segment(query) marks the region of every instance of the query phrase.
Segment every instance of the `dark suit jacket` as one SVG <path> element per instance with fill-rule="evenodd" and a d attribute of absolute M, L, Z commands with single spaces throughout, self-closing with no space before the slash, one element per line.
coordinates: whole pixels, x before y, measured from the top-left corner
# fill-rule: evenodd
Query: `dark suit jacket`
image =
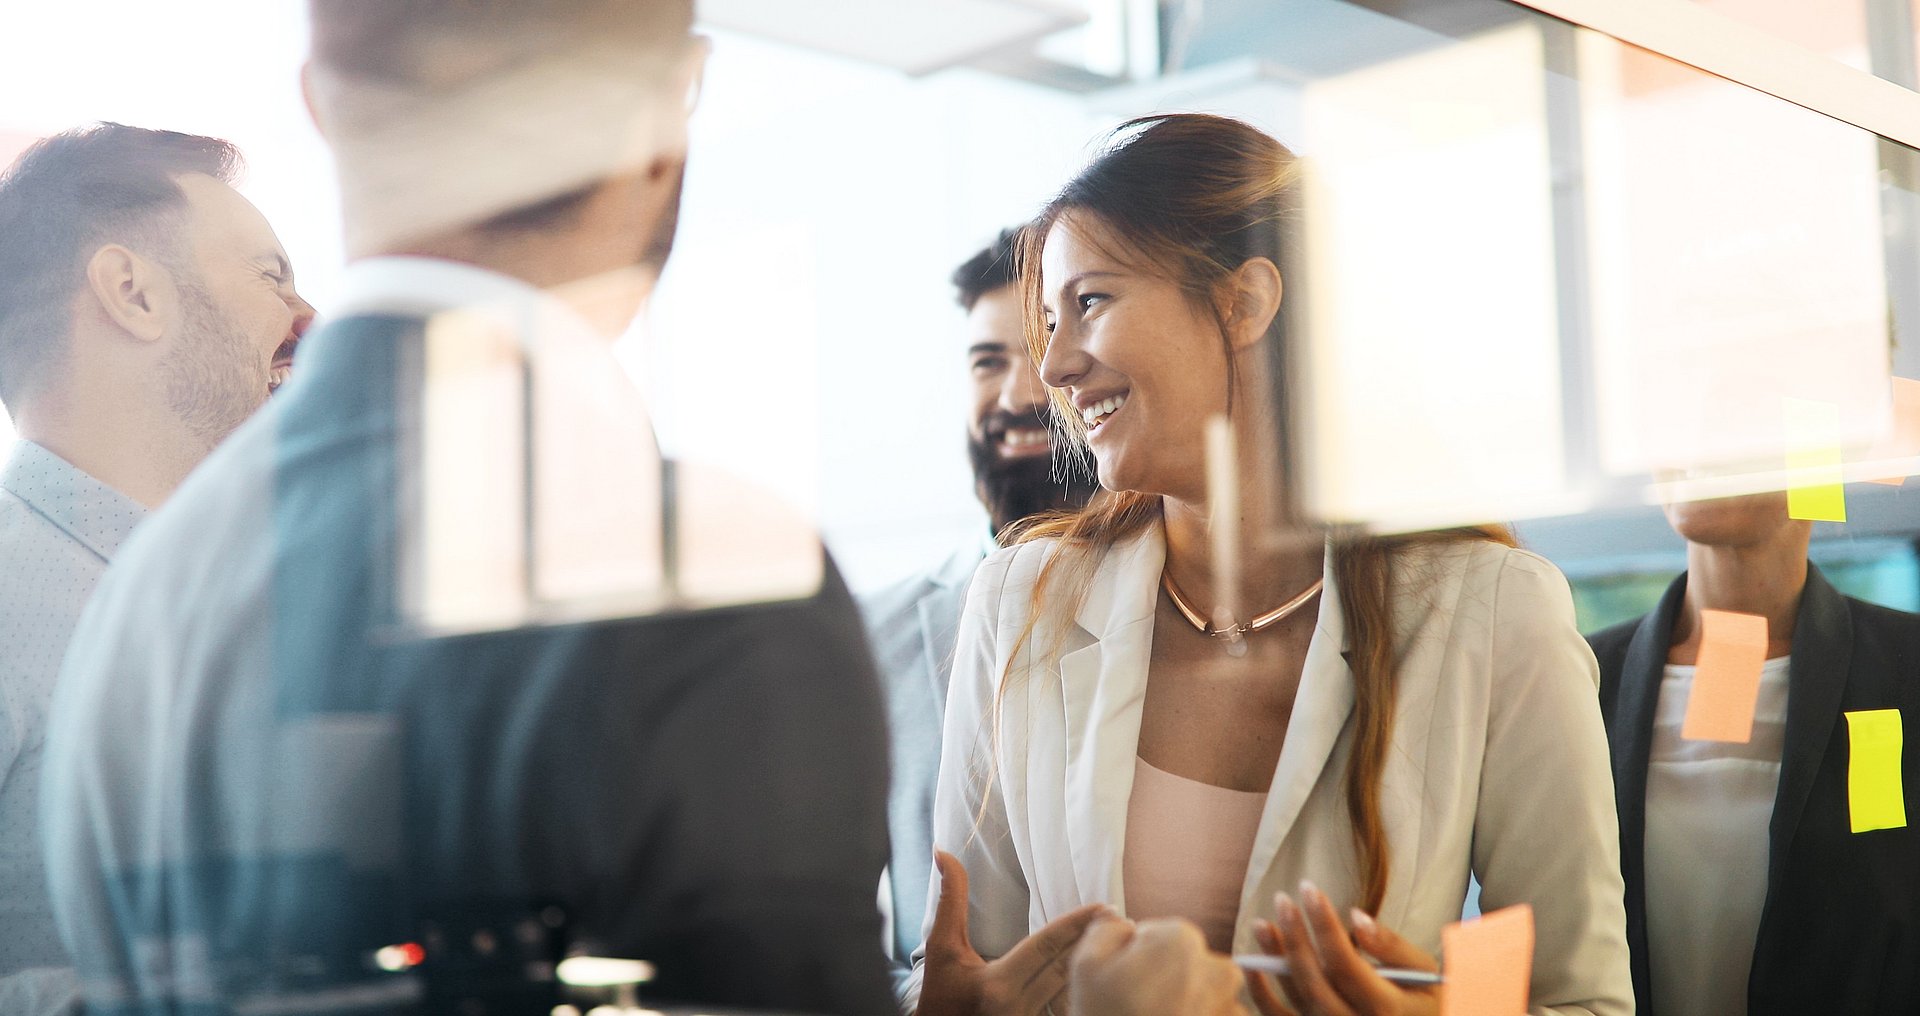
<path fill-rule="evenodd" d="M 1853 834 L 1849 822 L 1847 711 L 1900 708 L 1911 741 L 1920 731 L 1920 617 L 1843 596 L 1811 564 L 1794 631 L 1783 761 L 1771 825 L 1767 889 L 1747 990 L 1752 1016 L 1822 1014 L 1912 1014 L 1920 1011 L 1920 830 L 1909 827 Z M 1644 873 L 1645 794 L 1654 715 L 1676 615 L 1682 606 L 1686 577 L 1675 579 L 1654 612 L 1589 636 L 1600 666 L 1602 707 L 1608 729 L 1619 813 L 1633 982 L 1641 1016 L 1711 1016 L 1706 1014 L 1656 1013 L 1650 1003 L 1650 969 L 1660 958 L 1648 946 Z M 1901 759 L 1909 822 L 1920 818 L 1920 752 L 1908 748 Z"/>
<path fill-rule="evenodd" d="M 94 1012 L 219 1016 L 269 1000 L 283 1012 L 337 1012 L 341 996 L 377 998 L 394 983 L 367 961 L 380 945 L 419 940 L 428 924 L 562 909 L 574 940 L 595 953 L 651 960 L 659 974 L 644 999 L 868 1016 L 892 1013 L 874 892 L 886 857 L 886 748 L 881 695 L 855 606 L 831 566 L 817 595 L 796 601 L 439 637 L 411 634 L 396 618 L 401 505 L 418 483 L 410 453 L 424 323 L 417 318 L 362 316 L 336 320 L 306 339 L 300 376 L 185 485 L 94 603 L 82 666 L 69 668 L 48 783 L 54 898 Z"/>

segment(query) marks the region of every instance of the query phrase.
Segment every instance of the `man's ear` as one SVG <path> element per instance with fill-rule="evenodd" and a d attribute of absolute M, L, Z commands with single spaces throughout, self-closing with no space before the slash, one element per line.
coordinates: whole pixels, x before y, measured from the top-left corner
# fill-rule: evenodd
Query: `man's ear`
<path fill-rule="evenodd" d="M 314 98 L 314 64 L 309 60 L 302 63 L 299 75 L 302 99 L 311 121 L 322 137 L 327 138 L 328 132 Z"/>
<path fill-rule="evenodd" d="M 86 265 L 87 290 L 107 320 L 132 337 L 145 342 L 157 341 L 166 333 L 176 313 L 178 296 L 170 275 L 153 262 L 119 244 L 108 244 L 96 250 Z"/>
<path fill-rule="evenodd" d="M 1259 342 L 1266 334 L 1281 306 L 1283 294 L 1283 281 L 1275 264 L 1267 258 L 1257 257 L 1249 260 L 1225 280 L 1222 296 L 1223 309 L 1230 346 L 1236 350 L 1247 348 Z"/>

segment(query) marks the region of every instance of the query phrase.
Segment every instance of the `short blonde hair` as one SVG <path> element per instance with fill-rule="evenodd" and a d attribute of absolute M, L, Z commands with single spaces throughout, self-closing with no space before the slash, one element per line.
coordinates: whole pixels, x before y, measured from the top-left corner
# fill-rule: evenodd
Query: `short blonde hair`
<path fill-rule="evenodd" d="M 537 60 L 564 56 L 584 43 L 613 41 L 639 50 L 654 49 L 671 52 L 681 45 L 690 33 L 695 15 L 691 0 L 356 0 L 309 0 L 313 61 L 339 75 L 393 86 L 452 87 Z"/>
<path fill-rule="evenodd" d="M 309 0 L 313 32 L 307 84 L 320 125 L 337 158 L 349 255 L 372 254 L 452 230 L 474 228 L 589 188 L 606 179 L 684 156 L 688 97 L 705 52 L 692 36 L 692 0 Z"/>

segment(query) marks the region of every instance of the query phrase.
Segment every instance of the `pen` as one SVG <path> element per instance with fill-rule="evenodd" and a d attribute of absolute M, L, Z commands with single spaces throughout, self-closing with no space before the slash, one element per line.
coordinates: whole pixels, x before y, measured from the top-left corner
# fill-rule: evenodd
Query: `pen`
<path fill-rule="evenodd" d="M 1389 982 L 1404 986 L 1430 986 L 1442 984 L 1444 979 L 1440 973 L 1408 969 L 1376 967 L 1374 972 Z M 1291 972 L 1288 959 L 1262 954 L 1239 954 L 1232 957 L 1233 962 L 1244 969 L 1283 976 Z"/>

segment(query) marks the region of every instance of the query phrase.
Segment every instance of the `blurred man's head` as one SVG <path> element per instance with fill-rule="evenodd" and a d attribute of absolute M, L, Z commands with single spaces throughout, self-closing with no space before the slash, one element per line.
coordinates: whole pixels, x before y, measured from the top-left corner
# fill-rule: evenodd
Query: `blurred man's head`
<path fill-rule="evenodd" d="M 691 34 L 692 0 L 423 0 L 375 4 L 366 0 L 309 0 L 313 48 L 305 79 L 310 106 L 339 163 L 349 254 L 425 252 L 514 267 L 536 284 L 550 287 L 636 266 L 656 275 L 671 243 L 685 156 L 687 116 L 706 50 Z"/>
<path fill-rule="evenodd" d="M 1047 391 L 1027 353 L 1020 293 L 1014 283 L 1013 253 L 1016 233 L 1010 229 L 956 270 L 952 279 L 962 308 L 967 311 L 968 359 L 973 386 L 968 437 L 977 495 L 988 510 L 996 534 L 1011 523 L 1041 512 L 1072 509 L 1084 504 L 1095 488 L 1083 471 L 1063 463 L 1055 469 L 1049 438 Z"/>
<path fill-rule="evenodd" d="M 1811 523 L 1790 518 L 1787 492 L 1776 491 L 1756 494 L 1670 503 L 1665 506 L 1666 517 L 1675 532 L 1690 543 L 1708 547 L 1735 549 L 1758 547 L 1790 539 L 1804 542 L 1810 535 Z"/>
<path fill-rule="evenodd" d="M 287 376 L 295 342 L 312 319 L 312 310 L 296 293 L 289 259 L 266 219 L 231 187 L 241 163 L 238 151 L 224 140 L 103 123 L 46 138 L 27 149 L 0 178 L 0 399 L 29 433 L 38 412 L 80 426 L 130 419 L 177 422 L 177 434 L 147 432 L 158 453 L 197 460 L 255 411 Z"/>

